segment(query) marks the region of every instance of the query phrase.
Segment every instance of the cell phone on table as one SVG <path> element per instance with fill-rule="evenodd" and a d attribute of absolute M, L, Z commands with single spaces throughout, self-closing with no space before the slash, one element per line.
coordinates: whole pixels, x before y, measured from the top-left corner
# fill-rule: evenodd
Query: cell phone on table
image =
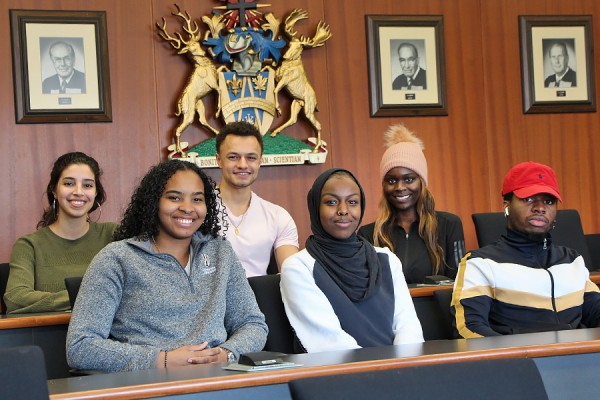
<path fill-rule="evenodd" d="M 423 280 L 423 283 L 427 284 L 438 285 L 452 285 L 454 284 L 454 280 L 446 276 L 440 275 L 431 275 L 429 276 L 425 276 Z"/>

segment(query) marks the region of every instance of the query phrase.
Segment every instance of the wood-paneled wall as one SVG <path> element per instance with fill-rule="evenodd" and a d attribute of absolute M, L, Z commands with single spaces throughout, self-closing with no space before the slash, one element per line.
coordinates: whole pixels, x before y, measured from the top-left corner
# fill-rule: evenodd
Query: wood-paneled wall
<path fill-rule="evenodd" d="M 516 162 L 534 160 L 552 165 L 557 171 L 564 201 L 561 207 L 579 209 L 586 233 L 600 232 L 600 217 L 595 209 L 600 182 L 594 157 L 600 147 L 600 119 L 597 113 L 524 115 L 522 111 L 518 23 L 518 15 L 569 14 L 591 14 L 594 18 L 596 40 L 600 23 L 600 3 L 595 0 L 560 1 L 556 0 L 420 0 L 296 0 L 268 2 L 275 15 L 281 18 L 294 8 L 305 8 L 311 19 L 297 23 L 297 31 L 311 35 L 319 18 L 328 22 L 334 35 L 324 47 L 303 52 L 305 68 L 318 96 L 320 122 L 331 153 L 325 165 L 262 167 L 255 189 L 260 195 L 287 208 L 296 220 L 302 244 L 310 232 L 305 197 L 315 177 L 327 167 L 339 166 L 354 170 L 367 192 L 367 223 L 374 219 L 379 198 L 378 165 L 383 152 L 382 135 L 388 125 L 402 121 L 424 139 L 429 167 L 429 183 L 439 209 L 455 212 L 462 218 L 469 248 L 477 247 L 470 213 L 500 210 L 500 186 L 505 172 Z M 94 156 L 103 168 L 108 196 L 100 220 L 118 220 L 140 176 L 153 164 L 164 158 L 178 119 L 174 115 L 175 102 L 192 67 L 157 35 L 153 23 L 173 11 L 172 0 L 5 0 L 0 3 L 0 73 L 3 77 L 0 94 L 0 221 L 4 221 L 0 244 L 0 260 L 8 260 L 12 243 L 23 234 L 33 231 L 44 206 L 43 195 L 53 160 L 66 151 L 81 150 Z M 14 114 L 9 9 L 24 9 L 103 10 L 107 12 L 113 115 L 113 123 L 16 125 Z M 369 118 L 365 23 L 366 14 L 444 15 L 448 111 L 447 117 Z M 217 2 L 188 0 L 177 2 L 195 18 L 206 15 Z M 184 131 L 184 139 L 194 144 L 210 136 L 196 124 Z M 302 121 L 284 133 L 303 140 L 310 135 L 309 125 Z M 595 53 L 596 82 L 600 82 L 600 63 Z M 210 170 L 209 174 L 219 180 L 219 170 Z"/>

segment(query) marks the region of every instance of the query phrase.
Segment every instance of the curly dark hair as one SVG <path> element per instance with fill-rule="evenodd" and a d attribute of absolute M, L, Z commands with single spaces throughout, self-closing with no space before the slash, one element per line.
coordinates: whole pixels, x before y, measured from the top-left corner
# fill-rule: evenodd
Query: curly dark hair
<path fill-rule="evenodd" d="M 264 150 L 263 138 L 258 129 L 253 125 L 247 122 L 243 121 L 227 123 L 216 136 L 216 152 L 219 153 L 222 144 L 228 135 L 245 136 L 252 136 L 256 138 L 259 144 L 261 149 L 261 154 Z"/>
<path fill-rule="evenodd" d="M 82 152 L 72 152 L 61 155 L 54 163 L 50 174 L 50 178 L 46 190 L 46 195 L 49 206 L 44 211 L 40 220 L 37 224 L 37 229 L 49 226 L 57 220 L 58 210 L 54 209 L 53 205 L 55 198 L 55 192 L 61 175 L 65 169 L 72 165 L 77 164 L 86 165 L 90 168 L 94 175 L 96 190 L 96 195 L 95 200 L 90 212 L 92 212 L 102 205 L 106 199 L 106 193 L 101 182 L 102 171 L 99 166 L 96 160 Z"/>
<path fill-rule="evenodd" d="M 190 162 L 173 159 L 154 165 L 142 179 L 135 191 L 119 225 L 113 236 L 113 241 L 131 238 L 137 238 L 141 240 L 148 240 L 159 233 L 159 201 L 169 180 L 176 172 L 189 170 L 195 172 L 201 179 L 204 185 L 204 189 L 207 213 L 204 221 L 198 230 L 205 235 L 210 234 L 217 237 L 220 229 L 218 214 L 223 211 L 218 198 L 215 182 L 209 177 L 197 166 Z"/>

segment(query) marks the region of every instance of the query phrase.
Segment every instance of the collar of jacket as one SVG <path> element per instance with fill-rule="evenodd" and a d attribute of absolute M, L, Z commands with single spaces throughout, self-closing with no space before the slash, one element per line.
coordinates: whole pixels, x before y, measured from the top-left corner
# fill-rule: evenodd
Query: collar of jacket
<path fill-rule="evenodd" d="M 552 242 L 552 238 L 550 233 L 547 233 L 545 239 L 538 241 L 534 241 L 522 233 L 507 228 L 507 234 L 502 236 L 502 240 L 515 251 L 525 256 L 529 259 L 540 267 L 545 267 L 547 263 L 549 251 L 547 251 L 551 248 Z"/>

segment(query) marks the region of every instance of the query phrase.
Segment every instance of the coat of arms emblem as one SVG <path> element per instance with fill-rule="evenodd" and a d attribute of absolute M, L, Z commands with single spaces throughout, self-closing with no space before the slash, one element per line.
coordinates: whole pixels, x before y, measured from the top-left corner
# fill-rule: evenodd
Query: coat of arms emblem
<path fill-rule="evenodd" d="M 321 137 L 321 123 L 316 119 L 317 103 L 316 94 L 306 75 L 301 57 L 303 50 L 323 46 L 331 36 L 329 26 L 323 21 L 319 22 L 312 37 L 306 37 L 297 33 L 295 26 L 298 21 L 308 18 L 308 12 L 297 8 L 289 13 L 283 22 L 271 13 L 264 14 L 258 10 L 266 6 L 254 1 L 236 0 L 218 0 L 225 5 L 214 7 L 212 15 L 201 17 L 204 29 L 203 39 L 200 24 L 177 5 L 172 15 L 182 22 L 183 32 L 168 33 L 166 18 L 157 24 L 160 36 L 174 47 L 178 54 L 186 55 L 195 67 L 178 99 L 176 114 L 180 120 L 175 132 L 175 143 L 169 146 L 170 157 L 188 158 L 204 167 L 216 167 L 214 137 L 188 149 L 188 143 L 181 140 L 182 133 L 195 121 L 196 115 L 201 126 L 217 136 L 218 130 L 208 122 L 203 98 L 214 90 L 218 102 L 215 116 L 225 122 L 244 121 L 254 124 L 265 138 L 265 152 L 262 165 L 301 164 L 305 162 L 320 163 L 325 161 L 327 154 L 326 144 Z M 313 135 L 305 141 L 279 135 L 284 129 L 296 123 L 301 115 L 309 121 Z M 281 114 L 278 97 L 283 91 L 291 97 L 290 118 L 278 127 L 272 127 L 275 116 Z"/>

